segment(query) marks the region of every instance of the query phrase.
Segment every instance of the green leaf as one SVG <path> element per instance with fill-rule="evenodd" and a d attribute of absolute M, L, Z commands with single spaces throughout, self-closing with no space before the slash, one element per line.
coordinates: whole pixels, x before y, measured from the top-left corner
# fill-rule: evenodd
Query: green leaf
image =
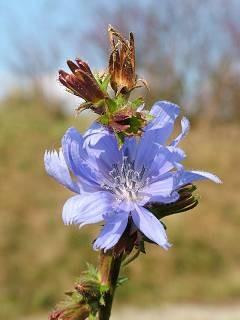
<path fill-rule="evenodd" d="M 107 90 L 108 85 L 110 81 L 111 76 L 110 75 L 106 75 L 103 79 L 102 81 L 101 88 L 105 93 Z"/>
<path fill-rule="evenodd" d="M 118 286 L 123 285 L 125 282 L 129 280 L 127 277 L 121 276 L 118 278 L 117 285 Z"/>
<path fill-rule="evenodd" d="M 106 101 L 108 108 L 109 113 L 111 114 L 117 110 L 117 103 L 113 100 L 109 98 L 107 99 L 106 100 Z"/>
<path fill-rule="evenodd" d="M 142 119 L 135 117 L 131 117 L 129 123 L 130 121 L 130 127 L 129 131 L 132 133 L 137 134 L 140 128 L 141 129 L 142 127 L 142 123 L 143 123 Z"/>
<path fill-rule="evenodd" d="M 98 122 L 99 122 L 104 125 L 108 125 L 109 123 L 109 119 L 107 115 L 105 114 L 103 115 L 98 118 Z"/>
<path fill-rule="evenodd" d="M 83 300 L 83 296 L 79 293 L 75 291 L 74 291 L 71 297 L 71 301 L 75 303 L 78 303 L 82 301 Z"/>
<path fill-rule="evenodd" d="M 95 76 L 94 77 L 98 84 L 98 85 L 102 91 L 106 93 L 107 92 L 107 88 L 110 80 L 110 75 L 106 75 L 106 74 L 101 75 L 97 73 L 93 75 Z"/>
<path fill-rule="evenodd" d="M 120 94 L 116 97 L 115 101 L 117 105 L 118 109 L 119 109 L 124 106 L 126 105 L 127 101 L 126 97 L 122 94 Z"/>
<path fill-rule="evenodd" d="M 91 320 L 96 320 L 97 318 L 96 319 L 96 314 L 91 314 L 93 313 L 89 314 L 88 319 Z"/>
<path fill-rule="evenodd" d="M 105 284 L 101 284 L 100 287 L 100 293 L 103 294 L 107 292 L 109 290 L 109 286 Z"/>
<path fill-rule="evenodd" d="M 83 272 L 83 276 L 80 277 L 78 281 L 79 282 L 81 282 L 83 280 L 94 281 L 98 281 L 98 272 L 96 267 L 91 264 L 87 263 L 86 262 L 87 266 L 87 270 Z"/>
<path fill-rule="evenodd" d="M 103 296 L 101 296 L 99 300 L 99 304 L 104 306 L 105 305 L 105 301 Z"/>
<path fill-rule="evenodd" d="M 143 97 L 140 97 L 131 102 L 131 106 L 135 109 L 136 109 L 144 103 L 144 101 Z"/>
<path fill-rule="evenodd" d="M 154 116 L 148 113 L 148 114 L 145 115 L 145 119 L 148 121 L 151 121 L 154 117 Z"/>
<path fill-rule="evenodd" d="M 122 145 L 123 147 L 124 141 L 124 136 L 125 138 L 124 133 L 121 132 L 117 133 L 119 132 L 115 132 L 115 134 L 118 144 L 119 149 L 121 149 Z"/>

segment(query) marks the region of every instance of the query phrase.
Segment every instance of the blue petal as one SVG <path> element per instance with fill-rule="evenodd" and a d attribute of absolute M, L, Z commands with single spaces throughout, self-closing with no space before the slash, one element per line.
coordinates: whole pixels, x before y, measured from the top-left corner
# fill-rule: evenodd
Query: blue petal
<path fill-rule="evenodd" d="M 62 139 L 62 147 L 63 153 L 69 168 L 75 175 L 81 175 L 81 171 L 79 170 L 79 166 L 81 165 L 83 157 L 83 153 L 84 151 L 82 150 L 83 138 L 79 132 L 74 128 L 69 128 L 66 132 Z"/>
<path fill-rule="evenodd" d="M 127 157 L 131 162 L 135 161 L 138 145 L 138 144 L 135 137 L 131 137 L 131 138 L 126 137 L 123 144 L 122 149 L 123 156 Z"/>
<path fill-rule="evenodd" d="M 176 178 L 174 173 L 168 173 L 161 177 L 161 179 L 156 181 L 152 183 L 151 182 L 142 189 L 141 192 L 145 193 L 145 194 L 150 196 L 151 198 L 156 196 L 169 197 L 174 190 L 175 190 L 176 184 Z"/>
<path fill-rule="evenodd" d="M 112 169 L 112 165 L 117 163 L 121 161 L 122 157 L 122 152 L 119 150 L 116 138 L 113 133 L 109 131 L 106 127 L 96 123 L 94 123 L 92 127 L 85 133 L 84 138 L 84 148 L 86 149 L 87 153 L 92 155 L 98 159 L 98 164 L 102 166 L 102 170 L 108 171 Z"/>
<path fill-rule="evenodd" d="M 179 178 L 178 187 L 192 182 L 195 181 L 201 180 L 208 179 L 216 183 L 222 183 L 222 181 L 215 175 L 208 172 L 193 170 L 195 171 L 183 171 Z"/>
<path fill-rule="evenodd" d="M 148 168 L 156 155 L 158 151 L 158 145 L 161 144 L 161 145 L 165 144 L 167 140 L 173 131 L 174 123 L 180 112 L 180 108 L 176 105 L 166 101 L 162 101 L 155 103 L 150 112 L 154 117 L 144 129 L 144 133 L 139 143 L 138 147 L 138 151 L 136 157 L 136 167 L 138 171 L 143 165 Z"/>
<path fill-rule="evenodd" d="M 98 237 L 94 243 L 94 248 L 95 250 L 100 249 L 106 251 L 114 246 L 118 242 L 126 228 L 128 222 L 128 218 L 129 214 L 125 211 L 120 211 L 116 213 L 115 213 L 110 216 L 103 217 L 105 218 L 105 224 L 103 228 Z"/>
<path fill-rule="evenodd" d="M 166 125 L 169 121 L 173 121 L 174 122 L 178 116 L 180 112 L 180 107 L 177 105 L 168 101 L 159 101 L 155 103 L 151 109 L 150 114 L 151 115 L 158 119 L 159 125 Z"/>
<path fill-rule="evenodd" d="M 144 135 L 139 142 L 136 154 L 135 162 L 134 164 L 135 170 L 140 171 L 144 167 L 145 169 L 149 169 L 151 167 L 153 160 L 159 152 L 159 148 L 161 148 L 161 146 L 153 141 L 148 139 L 149 135 L 145 133 Z"/>
<path fill-rule="evenodd" d="M 164 248 L 165 249 L 169 249 L 170 245 L 168 241 L 166 233 L 163 226 L 155 216 L 150 212 L 146 209 L 142 207 L 136 206 L 135 208 L 136 210 L 132 212 L 132 216 L 134 223 L 141 232 L 149 239 L 153 241 Z"/>
<path fill-rule="evenodd" d="M 90 128 L 85 132 L 84 137 L 83 135 L 86 144 L 89 145 L 93 146 L 97 144 L 104 136 L 108 135 L 112 135 L 112 134 L 108 129 L 108 128 L 96 122 L 94 122 Z"/>
<path fill-rule="evenodd" d="M 149 202 L 154 202 L 163 203 L 167 204 L 176 202 L 179 198 L 180 197 L 178 193 L 178 192 L 175 191 L 170 194 L 172 195 L 167 196 L 155 195 L 150 198 Z"/>
<path fill-rule="evenodd" d="M 61 184 L 68 188 L 72 191 L 78 193 L 79 193 L 79 188 L 77 184 L 73 181 L 71 177 L 66 163 L 61 149 L 58 154 L 55 150 L 53 151 L 46 151 L 44 156 L 44 160 L 45 168 L 48 174 L 58 181 Z"/>
<path fill-rule="evenodd" d="M 114 199 L 113 198 L 112 194 L 108 192 L 103 191 L 101 192 L 86 193 L 84 194 L 75 196 L 68 199 L 64 205 L 63 209 L 62 216 L 64 223 L 68 225 L 71 224 L 77 224 L 81 226 L 88 224 L 97 223 L 103 220 L 103 217 L 106 213 L 111 211 L 112 203 Z"/>
<path fill-rule="evenodd" d="M 154 117 L 146 127 L 146 132 L 150 135 L 155 138 L 154 142 L 158 142 L 159 143 L 164 144 L 169 137 L 172 132 L 176 118 L 179 116 L 180 111 L 180 107 L 175 104 L 172 103 L 167 101 L 160 101 L 156 103 L 155 103 L 152 108 L 149 114 L 154 116 Z"/>
<path fill-rule="evenodd" d="M 62 140 L 62 147 L 64 156 L 67 164 L 70 169 L 74 175 L 80 177 L 80 183 L 94 187 L 99 188 L 99 183 L 102 179 L 102 177 L 98 171 L 94 170 L 95 163 L 95 159 L 86 153 L 83 147 L 83 138 L 79 132 L 74 128 L 69 128 L 65 134 Z"/>
<path fill-rule="evenodd" d="M 151 167 L 148 173 L 151 178 L 151 181 L 154 181 L 160 178 L 161 176 L 169 171 L 175 167 L 178 167 L 179 162 L 181 162 L 186 156 L 183 150 L 179 148 L 159 146 L 159 150 L 152 162 Z"/>
<path fill-rule="evenodd" d="M 170 145 L 171 146 L 176 147 L 179 143 L 188 133 L 190 129 L 190 124 L 189 120 L 185 117 L 183 117 L 181 121 L 182 132 L 174 139 Z"/>

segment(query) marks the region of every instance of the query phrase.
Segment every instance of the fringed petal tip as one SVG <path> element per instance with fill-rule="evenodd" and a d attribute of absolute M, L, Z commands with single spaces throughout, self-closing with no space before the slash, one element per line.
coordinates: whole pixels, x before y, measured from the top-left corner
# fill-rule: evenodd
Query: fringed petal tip
<path fill-rule="evenodd" d="M 70 175 L 69 170 L 65 161 L 63 154 L 62 149 L 60 148 L 58 153 L 56 150 L 49 150 L 51 151 L 46 150 L 44 154 L 44 163 L 46 172 L 52 177 L 60 183 L 71 190 L 72 191 L 77 193 L 79 192 L 79 188 L 77 184 L 73 181 Z"/>
<path fill-rule="evenodd" d="M 109 250 L 115 245 L 113 244 L 112 246 L 112 244 L 105 246 L 105 245 L 100 243 L 98 240 L 98 238 L 94 241 L 93 246 L 93 250 L 98 251 L 103 250 L 104 254 L 105 253 Z"/>
<path fill-rule="evenodd" d="M 84 225 L 98 223 L 103 221 L 103 216 L 105 212 L 111 210 L 112 195 L 105 192 L 94 192 L 87 194 L 77 195 L 70 198 L 65 202 L 62 213 L 63 221 L 65 225 L 75 224 L 80 226 L 78 227 L 83 227 Z"/>

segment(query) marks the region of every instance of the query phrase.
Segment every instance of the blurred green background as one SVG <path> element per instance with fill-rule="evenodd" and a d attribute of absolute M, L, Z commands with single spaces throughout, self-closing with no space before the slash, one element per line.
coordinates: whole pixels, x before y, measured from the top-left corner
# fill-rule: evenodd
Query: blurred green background
<path fill-rule="evenodd" d="M 67 58 L 81 57 L 100 70 L 104 70 L 107 64 L 107 24 L 111 23 L 126 35 L 130 31 L 135 31 L 138 74 L 149 82 L 150 92 L 145 92 L 148 108 L 154 100 L 168 99 L 183 106 L 183 113 L 190 117 L 193 129 L 182 145 L 188 156 L 185 165 L 191 169 L 201 169 L 216 173 L 225 183 L 220 186 L 209 182 L 199 183 L 198 191 L 201 196 L 200 205 L 190 212 L 166 218 L 169 238 L 173 246 L 167 253 L 156 246 L 147 246 L 147 256 L 142 256 L 125 270 L 131 280 L 118 290 L 117 302 L 121 305 L 159 306 L 163 303 L 239 304 L 240 298 L 240 280 L 239 273 L 240 257 L 239 244 L 240 238 L 239 193 L 240 183 L 238 166 L 240 155 L 239 141 L 240 137 L 240 42 L 239 1 L 206 0 L 202 1 L 116 1 L 89 2 L 79 1 L 6 1 L 0 1 L 1 21 L 0 35 L 2 40 L 0 72 L 1 85 L 0 100 L 0 222 L 0 288 L 0 319 L 18 319 L 24 315 L 48 312 L 63 296 L 63 292 L 71 288 L 74 281 L 85 267 L 85 261 L 95 263 L 98 255 L 91 249 L 91 244 L 100 226 L 89 226 L 82 229 L 64 226 L 61 219 L 61 211 L 64 201 L 72 194 L 45 175 L 43 157 L 45 149 L 58 148 L 63 134 L 70 125 L 84 131 L 94 118 L 86 112 L 76 117 L 74 111 L 80 101 L 72 98 L 56 80 L 58 68 L 63 68 Z"/>

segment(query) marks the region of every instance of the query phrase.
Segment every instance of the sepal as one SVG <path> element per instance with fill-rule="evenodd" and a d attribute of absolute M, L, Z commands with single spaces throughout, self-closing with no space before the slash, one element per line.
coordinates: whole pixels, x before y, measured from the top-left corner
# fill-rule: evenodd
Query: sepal
<path fill-rule="evenodd" d="M 177 191 L 179 195 L 179 199 L 175 202 L 167 204 L 159 203 L 151 203 L 146 206 L 146 208 L 150 211 L 159 219 L 161 219 L 167 216 L 174 214 L 185 212 L 190 210 L 197 206 L 199 202 L 198 196 L 194 194 L 197 188 L 195 185 L 191 184 L 187 184 L 175 191 Z"/>

